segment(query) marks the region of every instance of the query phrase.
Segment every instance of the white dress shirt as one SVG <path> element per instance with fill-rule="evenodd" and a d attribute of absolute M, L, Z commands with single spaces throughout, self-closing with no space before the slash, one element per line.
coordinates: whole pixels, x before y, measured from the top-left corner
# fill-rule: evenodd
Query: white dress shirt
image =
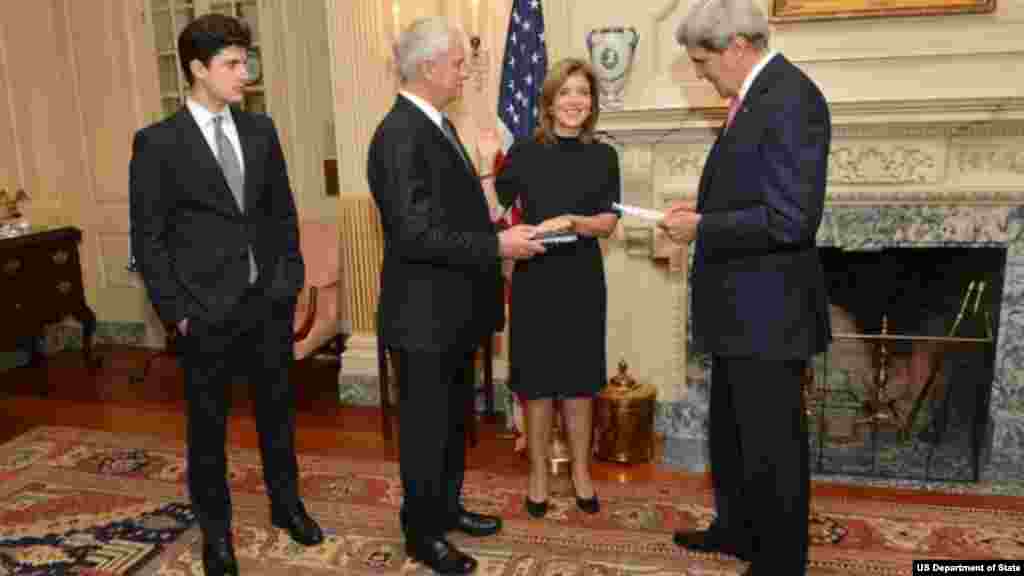
<path fill-rule="evenodd" d="M 219 158 L 219 152 L 215 136 L 214 117 L 219 116 L 223 117 L 222 124 L 222 129 L 235 151 L 243 177 L 245 169 L 244 158 L 236 125 L 230 111 L 230 107 L 226 106 L 220 113 L 215 114 L 190 98 L 186 98 L 186 106 L 198 125 L 215 158 Z"/>
<path fill-rule="evenodd" d="M 414 105 L 426 114 L 438 128 L 444 132 L 442 124 L 442 113 L 431 104 L 425 100 L 407 91 L 401 90 L 399 94 L 411 101 Z"/>

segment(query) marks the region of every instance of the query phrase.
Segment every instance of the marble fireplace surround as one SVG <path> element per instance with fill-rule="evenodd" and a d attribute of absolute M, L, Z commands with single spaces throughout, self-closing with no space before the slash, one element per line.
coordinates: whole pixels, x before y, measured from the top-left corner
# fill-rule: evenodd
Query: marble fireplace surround
<path fill-rule="evenodd" d="M 1024 100 L 1017 99 L 833 103 L 833 135 L 829 171 L 829 196 L 818 239 L 819 245 L 865 250 L 893 247 L 982 246 L 1006 247 L 1007 256 L 990 412 L 990 432 L 982 475 L 984 482 L 1022 478 L 1024 472 L 1024 208 Z M 661 109 L 603 112 L 600 126 L 622 152 L 625 201 L 656 208 L 680 198 L 695 198 L 697 181 L 716 127 L 722 125 L 724 110 Z M 675 365 L 686 390 L 658 406 L 657 429 L 666 435 L 664 464 L 698 471 L 705 470 L 708 369 L 688 351 L 688 324 L 687 253 L 673 248 L 652 229 L 632 224 L 625 227 L 626 251 L 634 257 L 670 257 L 671 281 L 677 284 Z"/>

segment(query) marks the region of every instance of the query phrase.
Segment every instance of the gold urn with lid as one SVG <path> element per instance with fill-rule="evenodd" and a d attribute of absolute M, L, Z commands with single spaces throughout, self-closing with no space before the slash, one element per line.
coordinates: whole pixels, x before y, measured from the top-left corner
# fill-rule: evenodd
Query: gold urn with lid
<path fill-rule="evenodd" d="M 648 462 L 653 459 L 655 442 L 654 429 L 656 390 L 653 385 L 638 383 L 629 373 L 625 360 L 619 360 L 618 374 L 610 379 L 608 384 L 596 398 L 594 408 L 594 454 L 599 459 L 623 463 L 635 463 Z"/>

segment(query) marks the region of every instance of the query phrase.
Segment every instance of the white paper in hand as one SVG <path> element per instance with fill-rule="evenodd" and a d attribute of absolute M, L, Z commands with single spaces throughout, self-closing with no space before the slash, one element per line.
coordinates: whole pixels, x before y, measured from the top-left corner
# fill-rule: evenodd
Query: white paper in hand
<path fill-rule="evenodd" d="M 665 217 L 664 213 L 656 210 L 649 209 L 618 203 L 613 203 L 611 207 L 625 214 L 656 222 L 661 221 Z"/>

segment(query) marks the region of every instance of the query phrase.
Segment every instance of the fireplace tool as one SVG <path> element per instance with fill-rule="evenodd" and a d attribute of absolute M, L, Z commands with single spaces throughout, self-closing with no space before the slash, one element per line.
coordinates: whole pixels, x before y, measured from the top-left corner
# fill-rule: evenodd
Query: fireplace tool
<path fill-rule="evenodd" d="M 873 428 L 880 427 L 895 428 L 903 441 L 907 438 L 922 405 L 932 392 L 940 370 L 942 353 L 959 344 L 992 344 L 993 336 L 990 310 L 982 305 L 987 285 L 985 281 L 971 281 L 966 289 L 957 315 L 946 336 L 924 336 L 891 334 L 889 330 L 888 315 L 883 313 L 880 334 L 833 334 L 835 340 L 875 340 L 876 358 L 872 389 L 861 403 L 862 416 L 854 422 L 858 425 L 868 425 Z M 897 397 L 891 395 L 888 389 L 890 356 L 889 341 L 931 342 L 940 344 L 939 353 L 934 355 L 929 361 L 927 377 L 921 389 L 916 395 L 909 410 L 900 409 Z M 965 322 L 972 320 L 982 324 L 980 337 L 956 336 Z M 809 386 L 805 383 L 805 398 L 809 398 L 808 391 Z"/>
<path fill-rule="evenodd" d="M 947 339 L 954 338 L 965 318 L 981 321 L 982 342 L 992 342 L 994 338 L 990 310 L 986 307 L 982 308 L 982 302 L 987 285 L 985 281 L 971 281 L 961 302 L 960 308 L 953 324 L 947 334 Z M 901 430 L 901 439 L 905 440 L 909 436 L 910 430 L 925 400 L 931 394 L 940 366 L 941 354 L 936 354 L 931 359 L 929 367 L 929 374 L 920 392 L 915 398 L 904 426 Z M 973 296 L 973 305 L 970 304 Z"/>

